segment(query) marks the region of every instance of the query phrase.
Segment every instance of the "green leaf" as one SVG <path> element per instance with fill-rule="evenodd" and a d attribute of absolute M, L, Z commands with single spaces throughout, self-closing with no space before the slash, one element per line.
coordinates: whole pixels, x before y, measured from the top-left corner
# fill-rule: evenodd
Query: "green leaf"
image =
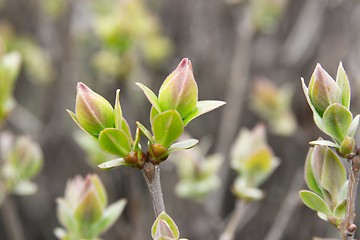
<path fill-rule="evenodd" d="M 152 123 L 152 129 L 156 142 L 167 148 L 175 141 L 180 137 L 184 130 L 184 127 L 183 122 L 179 113 L 175 110 L 169 110 L 164 112 L 157 115 L 154 119 Z"/>
<path fill-rule="evenodd" d="M 120 98 L 119 93 L 120 95 L 120 89 L 117 89 L 116 92 L 116 97 L 114 111 L 114 118 L 115 127 L 119 129 L 123 128 L 122 127 L 122 119 L 123 119 L 122 115 L 122 111 L 120 103 Z"/>
<path fill-rule="evenodd" d="M 99 220 L 101 218 L 103 209 L 99 198 L 95 190 L 89 190 L 81 199 L 81 200 L 74 211 L 74 216 L 77 221 L 83 226 L 87 226 L 92 224 Z"/>
<path fill-rule="evenodd" d="M 131 142 L 126 133 L 122 130 L 114 128 L 107 128 L 100 132 L 99 138 L 98 140 L 100 148 L 104 151 L 108 153 L 116 155 L 121 157 L 125 157 L 131 150 Z"/>
<path fill-rule="evenodd" d="M 346 171 L 342 163 L 337 155 L 330 149 L 329 148 L 326 152 L 324 159 L 321 178 L 321 186 L 330 193 L 331 196 L 334 201 L 337 201 L 337 196 L 346 180 Z"/>
<path fill-rule="evenodd" d="M 323 199 L 316 194 L 310 191 L 304 190 L 303 190 L 299 192 L 301 200 L 302 200 L 304 204 L 313 210 L 319 212 L 323 213 L 327 215 L 331 215 L 331 211 Z"/>
<path fill-rule="evenodd" d="M 352 137 L 354 137 L 358 127 L 359 123 L 360 114 L 358 114 L 352 121 L 349 128 L 347 135 L 347 136 Z"/>
<path fill-rule="evenodd" d="M 338 67 L 336 79 L 336 83 L 338 86 L 341 92 L 342 101 L 342 105 L 348 109 L 349 109 L 350 105 L 351 92 L 348 78 L 342 64 L 342 62 L 340 62 Z"/>
<path fill-rule="evenodd" d="M 116 202 L 110 205 L 105 209 L 101 219 L 95 223 L 92 227 L 92 231 L 97 234 L 94 235 L 99 235 L 103 233 L 109 229 L 116 221 L 119 218 L 123 211 L 127 202 L 127 200 L 125 199 L 121 199 Z"/>
<path fill-rule="evenodd" d="M 329 106 L 325 111 L 323 117 L 323 121 L 325 133 L 326 133 L 338 141 L 340 144 L 347 134 L 352 121 L 352 115 L 350 111 L 343 106 L 337 103 L 334 103 Z"/>
<path fill-rule="evenodd" d="M 74 218 L 72 210 L 70 205 L 64 199 L 60 198 L 59 198 L 55 201 L 57 201 L 57 217 L 60 223 L 70 231 L 76 231 L 77 227 L 78 229 L 78 224 Z"/>
<path fill-rule="evenodd" d="M 308 143 L 311 145 L 318 145 L 331 147 L 338 148 L 340 147 L 339 144 L 326 140 L 315 140 L 317 141 L 312 141 Z"/>
<path fill-rule="evenodd" d="M 38 189 L 37 185 L 29 181 L 22 181 L 18 183 L 17 183 L 12 190 L 13 190 L 14 193 L 18 195 L 25 196 L 33 195 L 37 190 Z"/>
<path fill-rule="evenodd" d="M 192 148 L 198 144 L 199 140 L 195 139 L 190 139 L 183 141 L 172 144 L 169 148 L 168 150 L 169 154 L 170 152 L 184 150 Z"/>
<path fill-rule="evenodd" d="M 104 169 L 109 169 L 119 166 L 125 165 L 125 166 L 127 165 L 123 158 L 119 158 L 111 160 L 105 162 L 98 165 L 99 168 Z"/>
<path fill-rule="evenodd" d="M 185 126 L 191 121 L 199 116 L 211 111 L 222 106 L 226 104 L 226 102 L 214 100 L 207 100 L 205 101 L 198 101 L 195 110 L 187 116 L 186 116 L 184 120 L 184 124 Z"/>
<path fill-rule="evenodd" d="M 318 185 L 318 184 L 315 177 L 313 172 L 312 167 L 311 159 L 313 155 L 314 148 L 310 148 L 306 158 L 305 165 L 305 179 L 306 183 L 309 188 L 320 196 L 322 197 L 323 196 L 322 191 Z"/>
<path fill-rule="evenodd" d="M 155 143 L 155 139 L 154 138 L 148 129 L 143 125 L 139 122 L 137 121 L 136 123 L 138 127 L 141 131 L 148 139 L 150 142 L 151 143 Z"/>
<path fill-rule="evenodd" d="M 308 89 L 305 84 L 304 78 L 301 78 L 302 86 L 305 96 L 310 107 L 313 113 L 313 115 L 314 121 L 317 126 L 320 130 L 324 131 L 324 127 L 322 119 L 318 112 L 317 112 L 310 99 Z"/>
<path fill-rule="evenodd" d="M 76 117 L 75 113 L 74 113 L 71 111 L 67 109 L 66 110 L 66 111 L 74 122 L 75 122 L 78 127 L 89 136 L 90 136 L 95 139 L 97 139 L 97 137 L 93 135 L 88 132 L 81 126 Z"/>
<path fill-rule="evenodd" d="M 336 217 L 343 218 L 345 217 L 347 211 L 346 204 L 346 202 L 348 201 L 344 200 L 342 201 L 336 205 L 336 206 L 334 210 L 334 214 Z"/>
<path fill-rule="evenodd" d="M 158 225 L 159 220 L 163 220 L 167 223 L 175 237 L 175 239 L 178 239 L 179 237 L 179 232 L 178 228 L 176 224 L 173 220 L 167 213 L 163 212 L 157 217 L 157 218 L 154 222 L 151 231 L 152 238 L 154 238 Z"/>
<path fill-rule="evenodd" d="M 145 95 L 154 108 L 159 112 L 161 112 L 161 106 L 160 108 L 159 102 L 157 97 L 152 90 L 147 87 L 146 86 L 142 84 L 137 82 L 138 83 L 134 83 L 142 89 Z"/>

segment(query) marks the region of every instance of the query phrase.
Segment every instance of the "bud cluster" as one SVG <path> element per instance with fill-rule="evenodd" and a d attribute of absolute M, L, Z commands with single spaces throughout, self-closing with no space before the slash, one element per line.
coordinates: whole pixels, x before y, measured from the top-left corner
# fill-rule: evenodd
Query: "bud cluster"
<path fill-rule="evenodd" d="M 353 153 L 355 144 L 354 143 L 354 136 L 359 124 L 359 115 L 354 118 L 349 109 L 350 107 L 350 87 L 347 75 L 341 63 L 340 63 L 338 68 L 336 81 L 322 68 L 320 64 L 317 65 L 314 72 L 311 77 L 308 89 L 306 86 L 303 78 L 302 81 L 303 89 L 308 102 L 312 110 L 315 123 L 319 129 L 331 137 L 335 142 L 329 144 L 324 141 L 322 143 L 318 142 L 314 144 L 321 144 L 333 147 L 338 148 L 341 153 L 346 155 Z"/>
<path fill-rule="evenodd" d="M 319 217 L 330 223 L 339 229 L 346 214 L 346 206 L 348 182 L 346 176 L 346 170 L 336 153 L 326 146 L 318 145 L 314 147 L 311 147 L 308 153 L 305 165 L 305 178 L 307 185 L 311 191 L 304 190 L 300 192 L 300 196 L 303 202 L 310 208 L 318 212 Z"/>
<path fill-rule="evenodd" d="M 8 193 L 14 193 L 20 195 L 31 195 L 37 190 L 37 186 L 29 180 L 33 179 L 39 172 L 43 165 L 43 155 L 39 145 L 30 138 L 26 136 L 15 137 L 7 131 L 0 134 L 0 159 L 2 160 L 0 163 L 0 181 L 4 188 L 5 193 L 1 194 L 0 195 L 5 195 Z"/>
<path fill-rule="evenodd" d="M 266 142 L 266 136 L 265 127 L 262 125 L 258 125 L 251 131 L 244 129 L 240 132 L 232 147 L 231 154 L 231 167 L 239 174 L 233 186 L 233 193 L 239 198 L 249 201 L 259 200 L 264 196 L 263 191 L 258 188 L 274 171 L 278 166 L 280 162 L 278 158 L 274 156 L 273 152 Z"/>
<path fill-rule="evenodd" d="M 121 214 L 126 204 L 126 199 L 121 199 L 114 203 L 108 206 L 107 194 L 102 182 L 97 175 L 88 175 L 84 178 L 78 176 L 73 179 L 69 180 L 66 186 L 64 198 L 57 199 L 57 213 L 58 219 L 64 228 L 55 228 L 55 234 L 59 239 L 66 240 L 85 239 L 94 240 L 99 239 L 98 237 L 114 224 Z"/>
<path fill-rule="evenodd" d="M 104 98 L 93 91 L 83 83 L 78 83 L 76 100 L 75 113 L 68 110 L 68 113 L 81 129 L 98 141 L 98 144 L 102 150 L 110 154 L 118 156 L 119 158 L 100 164 L 100 168 L 110 168 L 121 165 L 130 166 L 142 169 L 146 161 L 148 161 L 155 165 L 160 163 L 167 159 L 170 153 L 174 151 L 188 149 L 196 145 L 198 141 L 194 139 L 175 143 L 183 133 L 185 127 L 190 121 L 203 114 L 219 107 L 225 104 L 224 102 L 211 100 L 205 101 L 198 101 L 198 89 L 193 75 L 191 61 L 185 58 L 180 63 L 176 69 L 166 78 L 160 89 L 158 97 L 147 87 L 139 83 L 136 84 L 141 88 L 152 105 L 150 116 L 152 133 L 148 130 L 141 123 L 137 122 L 137 130 L 134 139 L 132 138 L 129 126 L 127 122 L 123 117 L 120 102 L 119 90 L 117 90 L 115 103 L 114 107 Z M 145 135 L 148 139 L 148 146 L 146 154 L 142 152 L 140 144 L 139 145 L 141 134 Z"/>

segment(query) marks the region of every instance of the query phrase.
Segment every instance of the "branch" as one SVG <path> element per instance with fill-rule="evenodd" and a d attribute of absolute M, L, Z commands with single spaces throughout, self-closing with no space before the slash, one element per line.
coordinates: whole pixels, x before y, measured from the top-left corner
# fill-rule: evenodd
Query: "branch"
<path fill-rule="evenodd" d="M 1 207 L 1 211 L 2 219 L 5 229 L 7 235 L 7 239 L 12 240 L 25 240 L 23 229 L 22 225 L 16 210 L 13 200 L 11 196 L 6 196 L 4 201 Z"/>
<path fill-rule="evenodd" d="M 236 231 L 240 222 L 242 219 L 244 215 L 245 211 L 246 202 L 242 200 L 238 200 L 236 203 L 235 211 L 234 212 L 225 229 L 225 230 L 220 236 L 219 240 L 231 240 L 235 239 Z"/>
<path fill-rule="evenodd" d="M 153 206 L 156 217 L 162 212 L 164 211 L 165 213 L 165 208 L 162 191 L 161 187 L 160 176 L 160 169 L 159 165 L 154 165 L 150 162 L 146 162 L 142 170 L 144 179 L 145 179 L 149 191 Z"/>

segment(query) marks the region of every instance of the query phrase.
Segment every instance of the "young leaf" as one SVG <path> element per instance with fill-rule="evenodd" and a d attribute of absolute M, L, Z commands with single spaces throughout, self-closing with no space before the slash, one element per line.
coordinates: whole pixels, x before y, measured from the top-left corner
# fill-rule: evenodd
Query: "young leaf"
<path fill-rule="evenodd" d="M 359 123 L 360 114 L 358 114 L 352 121 L 351 123 L 348 131 L 347 136 L 352 137 L 354 137 L 358 127 Z"/>
<path fill-rule="evenodd" d="M 168 150 L 169 154 L 170 152 L 184 150 L 192 148 L 197 145 L 199 141 L 196 139 L 190 139 L 183 141 L 172 144 L 169 148 Z"/>
<path fill-rule="evenodd" d="M 167 148 L 175 141 L 180 137 L 183 132 L 184 128 L 183 122 L 179 113 L 175 110 L 169 110 L 164 112 L 157 115 L 154 119 L 152 123 L 152 128 L 153 132 L 156 142 Z"/>
<path fill-rule="evenodd" d="M 313 172 L 312 167 L 311 159 L 313 154 L 314 148 L 310 148 L 306 158 L 305 165 L 305 179 L 306 183 L 310 190 L 314 191 L 316 193 L 320 196 L 322 197 L 322 191 L 318 185 Z"/>
<path fill-rule="evenodd" d="M 311 145 L 318 145 L 331 147 L 338 148 L 340 147 L 339 144 L 326 140 L 315 140 L 317 141 L 312 141 L 308 143 Z"/>
<path fill-rule="evenodd" d="M 126 164 L 123 158 L 119 158 L 115 159 L 112 160 L 108 161 L 107 161 L 98 165 L 99 168 L 104 169 L 109 169 L 119 166 L 126 165 Z"/>
<path fill-rule="evenodd" d="M 211 111 L 222 106 L 226 104 L 226 102 L 214 100 L 207 100 L 203 101 L 198 101 L 196 107 L 194 111 L 187 116 L 186 116 L 184 120 L 184 124 L 185 126 L 191 121 L 199 116 Z"/>
<path fill-rule="evenodd" d="M 350 101 L 351 95 L 350 87 L 348 78 L 342 64 L 342 62 L 340 62 L 338 67 L 336 79 L 336 83 L 338 86 L 341 92 L 342 100 L 342 105 L 348 109 L 349 109 L 350 105 Z"/>
<path fill-rule="evenodd" d="M 116 92 L 116 97 L 114 109 L 114 118 L 115 127 L 119 129 L 123 128 L 122 127 L 122 122 L 123 118 L 122 115 L 122 111 L 120 103 L 120 98 L 119 93 L 120 95 L 120 89 L 117 89 Z"/>
<path fill-rule="evenodd" d="M 346 214 L 347 209 L 346 206 L 346 200 L 344 200 L 337 204 L 337 205 L 334 210 L 334 215 L 340 218 L 344 218 L 344 217 Z"/>
<path fill-rule="evenodd" d="M 108 153 L 116 155 L 121 157 L 125 157 L 131 150 L 131 143 L 127 135 L 123 130 L 112 128 L 107 128 L 100 132 L 99 138 L 98 140 L 100 148 L 104 151 Z"/>
<path fill-rule="evenodd" d="M 157 230 L 158 224 L 159 221 L 162 220 L 166 222 L 172 231 L 175 237 L 175 239 L 178 239 L 179 237 L 179 232 L 178 228 L 176 224 L 173 220 L 167 213 L 163 212 L 157 217 L 157 218 L 154 222 L 151 230 L 151 234 L 153 238 L 155 238 L 155 234 Z"/>
<path fill-rule="evenodd" d="M 334 103 L 329 106 L 324 113 L 323 117 L 324 129 L 326 133 L 335 139 L 336 139 L 340 144 L 347 134 L 351 123 L 352 121 L 352 115 L 350 111 L 343 106 L 337 103 Z"/>
<path fill-rule="evenodd" d="M 152 135 L 148 129 L 143 125 L 139 122 L 137 121 L 136 123 L 138 127 L 141 131 L 148 139 L 150 142 L 151 143 L 155 143 L 154 137 Z"/>
<path fill-rule="evenodd" d="M 161 108 L 159 104 L 157 96 L 155 95 L 153 91 L 144 85 L 140 83 L 137 82 L 136 85 L 139 86 L 144 93 L 147 98 L 154 108 L 159 112 L 161 112 Z"/>
<path fill-rule="evenodd" d="M 322 187 L 323 188 L 329 192 L 333 199 L 333 200 L 337 201 L 337 196 L 339 193 L 343 185 L 346 180 L 346 171 L 342 163 L 336 154 L 330 149 L 328 149 L 325 155 L 323 165 L 321 179 L 321 183 L 320 183 Z"/>
<path fill-rule="evenodd" d="M 331 214 L 331 211 L 323 199 L 316 194 L 310 191 L 304 190 L 303 190 L 299 192 L 301 200 L 302 200 L 304 204 L 313 210 L 316 211 L 329 215 Z"/>

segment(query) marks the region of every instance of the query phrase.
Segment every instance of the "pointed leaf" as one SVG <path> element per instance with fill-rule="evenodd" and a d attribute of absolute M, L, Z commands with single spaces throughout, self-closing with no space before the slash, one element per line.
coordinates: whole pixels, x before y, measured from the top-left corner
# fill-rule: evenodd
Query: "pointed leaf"
<path fill-rule="evenodd" d="M 95 223 L 92 227 L 92 231 L 98 235 L 102 234 L 106 231 L 115 223 L 122 213 L 124 209 L 127 202 L 127 200 L 125 199 L 121 199 L 116 202 L 110 205 L 105 209 L 101 219 Z"/>
<path fill-rule="evenodd" d="M 141 131 L 148 139 L 151 143 L 155 143 L 154 137 L 152 135 L 148 129 L 143 125 L 139 122 L 137 121 L 136 123 L 138 127 Z"/>
<path fill-rule="evenodd" d="M 318 112 L 317 112 L 310 99 L 308 89 L 305 84 L 304 78 L 301 78 L 302 86 L 305 96 L 310 107 L 313 113 L 313 115 L 314 121 L 318 128 L 323 131 L 324 127 L 323 124 L 322 119 Z"/>
<path fill-rule="evenodd" d="M 140 87 L 149 101 L 155 109 L 159 112 L 161 112 L 161 108 L 159 104 L 157 96 L 155 95 L 153 91 L 144 85 L 140 83 L 135 83 L 136 85 Z"/>
<path fill-rule="evenodd" d="M 324 129 L 326 133 L 335 139 L 336 139 L 340 144 L 347 134 L 349 128 L 352 121 L 352 115 L 350 111 L 343 106 L 337 103 L 333 103 L 335 104 L 332 104 L 326 109 L 324 113 L 323 118 Z"/>
<path fill-rule="evenodd" d="M 347 210 L 346 205 L 346 200 L 344 200 L 337 204 L 337 205 L 334 210 L 334 215 L 340 218 L 344 218 L 346 214 Z"/>
<path fill-rule="evenodd" d="M 347 136 L 352 137 L 354 137 L 358 127 L 359 123 L 360 114 L 358 114 L 353 120 L 351 123 L 351 124 L 348 131 Z"/>
<path fill-rule="evenodd" d="M 123 128 L 122 127 L 122 119 L 123 119 L 122 115 L 122 111 L 120 103 L 120 98 L 119 93 L 120 95 L 120 89 L 117 89 L 116 92 L 116 97 L 114 111 L 114 117 L 115 127 L 119 129 Z"/>
<path fill-rule="evenodd" d="M 305 165 L 305 179 L 306 183 L 310 190 L 314 191 L 316 193 L 320 196 L 322 197 L 322 191 L 318 185 L 318 184 L 314 175 L 312 168 L 311 158 L 313 154 L 314 149 L 312 148 L 310 148 L 306 158 Z"/>
<path fill-rule="evenodd" d="M 318 145 L 331 147 L 338 148 L 340 147 L 339 144 L 326 140 L 315 140 L 317 141 L 312 141 L 308 143 L 311 145 Z"/>
<path fill-rule="evenodd" d="M 321 179 L 321 183 L 320 183 L 322 187 L 323 188 L 329 192 L 333 199 L 334 200 L 336 201 L 337 197 L 338 193 L 339 194 L 342 187 L 346 180 L 346 171 L 342 163 L 339 158 L 332 150 L 328 149 L 325 155 L 324 159 L 322 172 Z"/>
<path fill-rule="evenodd" d="M 78 228 L 78 224 L 74 218 L 72 210 L 68 203 L 64 200 L 65 199 L 60 198 L 58 199 L 57 200 L 57 217 L 60 223 L 70 231 L 73 231 Z"/>
<path fill-rule="evenodd" d="M 104 169 L 110 169 L 115 167 L 125 165 L 126 167 L 126 164 L 123 158 L 118 158 L 116 159 L 112 159 L 114 160 L 107 161 L 98 165 L 99 168 Z"/>
<path fill-rule="evenodd" d="M 101 218 L 103 209 L 99 198 L 95 190 L 89 190 L 82 198 L 80 202 L 74 212 L 74 216 L 77 221 L 81 223 L 81 225 L 90 225 L 94 223 L 100 219 Z"/>
<path fill-rule="evenodd" d="M 152 128 L 153 132 L 156 142 L 167 148 L 175 141 L 180 137 L 184 130 L 184 127 L 183 122 L 179 113 L 175 110 L 169 110 L 164 112 L 157 115 L 154 119 L 152 123 Z"/>
<path fill-rule="evenodd" d="M 316 194 L 310 191 L 304 190 L 303 190 L 299 192 L 301 200 L 302 200 L 304 204 L 313 210 L 319 212 L 323 213 L 327 215 L 331 215 L 331 211 L 323 199 Z"/>
<path fill-rule="evenodd" d="M 130 140 L 127 135 L 123 130 L 112 128 L 107 128 L 100 132 L 99 139 L 98 138 L 100 148 L 104 151 L 108 153 L 116 155 L 121 157 L 125 157 L 131 150 L 131 144 Z"/>
<path fill-rule="evenodd" d="M 203 101 L 198 101 L 196 107 L 197 108 L 184 119 L 184 124 L 185 126 L 191 121 L 199 116 L 211 111 L 222 106 L 226 104 L 226 102 L 214 100 L 207 100 Z"/>
<path fill-rule="evenodd" d="M 336 83 L 338 86 L 341 92 L 342 101 L 342 105 L 349 109 L 350 105 L 351 92 L 348 78 L 342 64 L 342 62 L 340 62 L 338 67 L 336 79 Z"/>
<path fill-rule="evenodd" d="M 78 121 L 76 117 L 75 113 L 74 113 L 71 111 L 67 109 L 66 110 L 66 111 L 74 122 L 75 122 L 78 127 L 89 136 L 90 136 L 95 139 L 97 139 L 97 137 L 93 135 L 92 135 L 83 128 Z"/>
<path fill-rule="evenodd" d="M 190 139 L 183 141 L 172 144 L 169 148 L 168 150 L 169 154 L 170 152 L 184 150 L 192 148 L 197 145 L 199 141 L 196 139 Z"/>
<path fill-rule="evenodd" d="M 158 224 L 158 223 L 160 220 L 164 220 L 169 226 L 173 233 L 175 237 L 175 239 L 178 239 L 179 237 L 179 232 L 178 228 L 176 224 L 173 220 L 167 213 L 163 212 L 157 217 L 157 218 L 154 222 L 151 230 L 151 234 L 154 239 L 155 235 L 155 234 L 157 230 Z"/>

